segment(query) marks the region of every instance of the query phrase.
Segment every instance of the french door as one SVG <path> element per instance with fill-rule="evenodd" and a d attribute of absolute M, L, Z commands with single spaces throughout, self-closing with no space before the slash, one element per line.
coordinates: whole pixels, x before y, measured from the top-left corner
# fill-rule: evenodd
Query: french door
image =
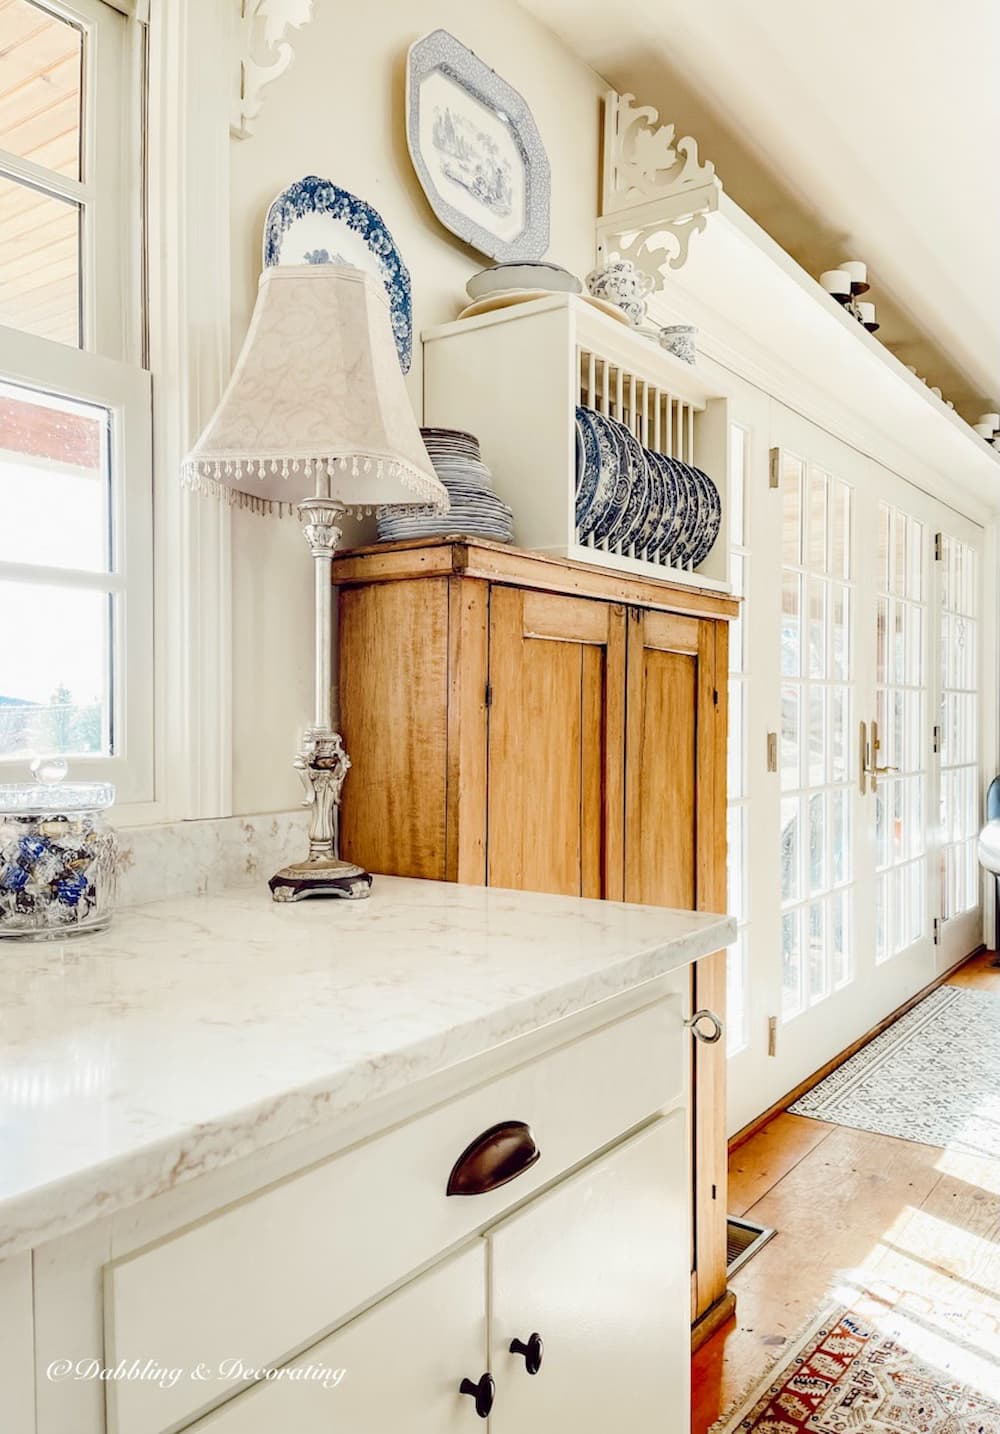
<path fill-rule="evenodd" d="M 772 455 L 756 507 L 748 617 L 758 645 L 750 701 L 768 712 L 766 748 L 749 763 L 750 815 L 755 840 L 749 858 L 749 954 L 744 964 L 747 1043 L 730 1061 L 730 1127 L 738 1130 L 978 944 L 981 930 L 980 887 L 975 854 L 983 786 L 981 760 L 982 529 L 779 404 L 771 405 Z"/>

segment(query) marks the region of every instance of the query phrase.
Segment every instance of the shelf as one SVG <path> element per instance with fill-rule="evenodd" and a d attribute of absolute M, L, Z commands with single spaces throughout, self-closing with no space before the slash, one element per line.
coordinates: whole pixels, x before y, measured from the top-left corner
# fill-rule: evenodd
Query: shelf
<path fill-rule="evenodd" d="M 685 266 L 670 271 L 652 305 L 656 321 L 697 323 L 701 353 L 756 385 L 904 477 L 947 501 L 963 493 L 983 518 L 1000 505 L 1000 455 L 835 301 L 754 221 L 724 194 L 703 233 L 694 237 Z"/>
<path fill-rule="evenodd" d="M 513 509 L 517 541 L 534 550 L 571 557 L 623 573 L 728 592 L 728 540 L 726 504 L 716 543 L 697 570 L 669 568 L 631 545 L 624 549 L 609 538 L 580 544 L 575 515 L 577 456 L 575 409 L 580 404 L 620 421 L 645 447 L 705 470 L 723 495 L 727 484 L 729 430 L 724 392 L 700 370 L 576 295 L 557 294 L 424 331 L 424 420 L 428 425 L 466 429 L 478 437 L 498 495 Z"/>

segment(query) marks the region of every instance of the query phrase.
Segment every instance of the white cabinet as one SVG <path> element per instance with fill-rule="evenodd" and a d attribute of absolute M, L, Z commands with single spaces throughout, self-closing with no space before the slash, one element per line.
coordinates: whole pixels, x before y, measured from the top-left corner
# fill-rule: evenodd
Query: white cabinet
<path fill-rule="evenodd" d="M 255 1386 L 193 1425 L 190 1434 L 328 1434 L 339 1429 L 354 1434 L 384 1434 L 391 1429 L 413 1434 L 459 1434 L 481 1428 L 473 1397 L 459 1392 L 463 1378 L 477 1385 L 486 1370 L 485 1253 L 481 1242 L 416 1279 L 277 1372 L 272 1380 Z"/>
<path fill-rule="evenodd" d="M 498 1386 L 490 1434 L 548 1434 L 563 1427 L 577 1434 L 605 1434 L 614 1429 L 655 1430 L 678 1434 L 689 1427 L 689 1350 L 688 1203 L 683 1176 L 686 1154 L 684 1113 L 677 1111 L 555 1188 L 495 1229 L 488 1237 L 491 1250 L 490 1367 Z M 526 1366 L 539 1355 L 536 1333 L 542 1344 L 540 1369 L 532 1376 Z M 527 1347 L 527 1353 L 511 1353 L 514 1339 Z"/>
<path fill-rule="evenodd" d="M 192 1426 L 192 1434 L 271 1434 L 282 1428 L 301 1434 L 328 1434 L 332 1428 L 372 1434 L 398 1428 L 409 1434 L 448 1434 L 477 1430 L 488 1416 L 490 1434 L 547 1434 L 564 1427 L 578 1434 L 604 1434 L 616 1427 L 683 1431 L 688 1425 L 688 1218 L 685 1173 L 685 1116 L 678 1110 L 542 1195 L 456 1256 L 416 1279 L 256 1386 Z M 515 1339 L 525 1347 L 523 1354 L 510 1350 Z M 483 1391 L 479 1409 L 473 1387 Z"/>

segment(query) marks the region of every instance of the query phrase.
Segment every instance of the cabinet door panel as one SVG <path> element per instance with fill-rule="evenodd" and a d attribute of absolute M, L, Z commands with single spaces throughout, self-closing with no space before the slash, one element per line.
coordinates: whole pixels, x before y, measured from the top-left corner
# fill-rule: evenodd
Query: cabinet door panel
<path fill-rule="evenodd" d="M 724 911 L 726 907 L 726 712 L 727 632 L 722 623 L 632 609 L 629 620 L 626 767 L 625 899 L 680 908 Z M 695 1104 L 692 1159 L 694 1194 L 692 1313 L 696 1319 L 724 1295 L 726 1288 L 726 1219 L 725 1045 L 693 1045 Z M 692 1009 L 708 1007 L 725 1016 L 725 954 L 720 952 L 697 963 L 692 975 Z"/>
<path fill-rule="evenodd" d="M 458 1393 L 463 1377 L 476 1382 L 486 1369 L 485 1250 L 478 1245 L 420 1277 L 284 1367 L 271 1381 L 260 1383 L 192 1426 L 190 1434 L 276 1434 L 279 1430 L 301 1434 L 329 1434 L 340 1429 L 355 1434 L 384 1434 L 388 1430 L 405 1430 L 407 1434 L 471 1434 L 482 1425 L 471 1397 Z M 334 1371 L 326 1382 L 311 1371 Z M 340 1382 L 329 1388 L 338 1370 L 344 1370 Z"/>
<path fill-rule="evenodd" d="M 489 746 L 487 866 L 490 885 L 576 895 L 620 897 L 622 893 L 622 782 L 623 766 L 624 610 L 616 605 L 496 587 L 492 588 L 490 614 L 490 683 L 492 691 Z"/>
<path fill-rule="evenodd" d="M 614 1429 L 681 1431 L 689 1426 L 688 1177 L 684 1112 L 675 1112 L 567 1181 L 491 1233 L 491 1368 L 497 1380 L 497 1400 L 491 1423 L 492 1434 L 546 1434 L 571 1427 L 575 1434 L 605 1434 Z M 527 1341 L 534 1331 L 543 1337 L 544 1357 L 537 1375 L 528 1375 L 524 1357 L 509 1352 L 512 1339 Z"/>

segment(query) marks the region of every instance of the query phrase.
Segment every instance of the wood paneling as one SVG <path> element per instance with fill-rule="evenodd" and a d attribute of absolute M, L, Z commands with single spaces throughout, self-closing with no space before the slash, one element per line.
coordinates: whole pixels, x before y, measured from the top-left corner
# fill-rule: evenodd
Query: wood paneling
<path fill-rule="evenodd" d="M 446 878 L 446 791 L 448 760 L 448 581 L 444 578 L 422 583 L 407 583 L 385 589 L 354 588 L 343 591 L 340 598 L 340 649 L 341 679 L 341 728 L 353 765 L 344 786 L 342 851 L 347 858 L 376 871 L 435 879 Z"/>
<path fill-rule="evenodd" d="M 492 591 L 490 621 L 490 684 L 492 696 L 489 754 L 488 879 L 491 885 L 595 896 L 606 895 L 605 871 L 620 868 L 619 826 L 607 822 L 608 811 L 617 805 L 623 756 L 617 703 L 607 724 L 608 662 L 620 668 L 624 615 L 619 607 L 495 586 Z"/>

